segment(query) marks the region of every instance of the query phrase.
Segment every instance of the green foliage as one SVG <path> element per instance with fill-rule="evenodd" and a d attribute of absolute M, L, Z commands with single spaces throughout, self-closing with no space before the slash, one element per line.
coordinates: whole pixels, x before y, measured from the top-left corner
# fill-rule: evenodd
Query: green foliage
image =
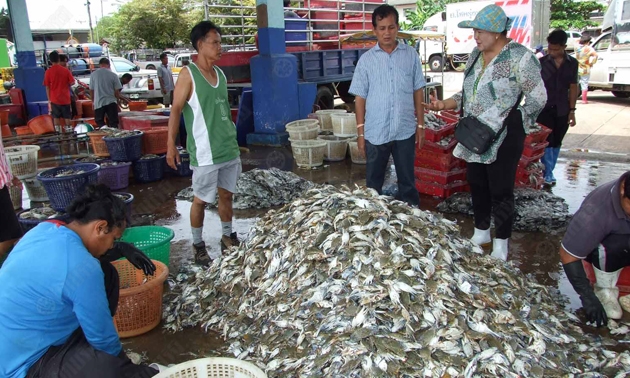
<path fill-rule="evenodd" d="M 552 29 L 560 28 L 565 30 L 574 29 L 580 30 L 590 26 L 595 26 L 598 24 L 589 19 L 592 12 L 598 11 L 602 11 L 605 7 L 601 4 L 595 1 L 552 0 L 551 3 L 551 21 L 550 25 Z"/>
<path fill-rule="evenodd" d="M 417 0 L 415 11 L 406 11 L 406 21 L 402 23 L 401 28 L 404 30 L 422 30 L 424 24 L 428 18 L 438 13 L 446 10 L 446 5 L 448 4 L 461 2 L 469 0 Z"/>

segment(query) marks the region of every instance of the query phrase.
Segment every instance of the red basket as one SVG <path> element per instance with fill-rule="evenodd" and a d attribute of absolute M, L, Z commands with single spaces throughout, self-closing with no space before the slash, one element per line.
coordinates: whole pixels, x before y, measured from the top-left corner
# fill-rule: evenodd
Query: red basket
<path fill-rule="evenodd" d="M 543 186 L 544 182 L 544 178 L 542 174 L 542 173 L 536 175 L 536 181 L 534 182 L 530 181 L 529 176 L 525 180 L 521 180 L 517 178 L 515 181 L 515 187 L 518 188 L 529 188 L 537 190 L 540 190 Z"/>
<path fill-rule="evenodd" d="M 457 141 L 454 137 L 445 147 L 434 142 L 426 141 L 425 142 L 422 148 L 422 150 L 433 153 L 444 154 L 451 154 L 457 144 Z"/>
<path fill-rule="evenodd" d="M 526 182 L 528 181 L 531 173 L 540 174 L 542 174 L 542 170 L 538 170 L 537 172 L 533 172 L 527 168 L 530 166 L 523 167 L 519 166 L 518 165 L 516 175 L 516 179 L 517 181 Z"/>
<path fill-rule="evenodd" d="M 142 144 L 143 154 L 163 154 L 167 152 L 168 127 L 155 127 L 155 128 L 143 131 Z"/>
<path fill-rule="evenodd" d="M 149 130 L 153 127 L 168 127 L 169 116 L 147 115 L 148 116 L 136 117 L 124 117 L 122 124 L 122 129 L 129 130 L 142 130 L 144 131 Z"/>
<path fill-rule="evenodd" d="M 81 112 L 82 116 L 87 118 L 94 117 L 94 113 L 93 104 L 91 100 L 77 100 L 76 103 L 77 108 L 81 106 Z"/>
<path fill-rule="evenodd" d="M 627 295 L 630 295 L 630 267 L 623 268 L 619 277 L 616 285 L 619 289 L 619 297 Z M 596 281 L 594 270 L 592 264 L 582 259 L 583 264 L 587 277 L 593 285 Z"/>
<path fill-rule="evenodd" d="M 148 105 L 147 101 L 130 101 L 128 105 L 130 111 L 141 111 L 146 110 Z"/>
<path fill-rule="evenodd" d="M 550 144 L 547 142 L 540 142 L 542 143 L 532 144 L 525 144 L 524 147 L 523 151 L 522 156 L 529 157 L 535 156 L 541 153 L 544 154 L 545 149 Z"/>
<path fill-rule="evenodd" d="M 2 124 L 1 129 L 2 129 L 1 133 L 3 139 L 4 138 L 12 137 L 12 132 L 9 125 L 7 124 Z M 0 113 L 1 115 L 1 111 Z"/>
<path fill-rule="evenodd" d="M 427 128 L 425 130 L 425 141 L 430 142 L 438 142 L 444 138 L 450 135 L 454 134 L 455 129 L 456 125 L 456 122 L 449 122 L 445 127 L 439 130 L 434 130 Z"/>
<path fill-rule="evenodd" d="M 14 128 L 15 131 L 18 136 L 27 135 L 34 135 L 33 131 L 31 130 L 29 126 L 19 126 Z"/>
<path fill-rule="evenodd" d="M 525 139 L 525 145 L 528 145 L 543 142 L 547 140 L 547 137 L 551 134 L 552 130 L 551 129 L 539 124 L 540 127 L 541 125 L 541 130 L 539 131 L 528 134 Z"/>
<path fill-rule="evenodd" d="M 468 192 L 470 189 L 467 182 L 454 182 L 450 184 L 444 185 L 416 180 L 415 184 L 417 189 L 419 193 L 433 196 L 443 198 L 449 198 L 452 194 L 460 192 Z"/>
<path fill-rule="evenodd" d="M 55 132 L 55 129 L 52 116 L 45 114 L 47 115 L 42 115 L 35 117 L 28 122 L 27 125 L 33 132 L 33 133 L 37 135 L 41 135 Z"/>
<path fill-rule="evenodd" d="M 466 181 L 466 168 L 460 168 L 447 172 L 417 167 L 413 170 L 415 170 L 415 175 L 416 179 L 425 182 L 434 182 L 439 184 L 446 185 L 458 181 Z"/>
<path fill-rule="evenodd" d="M 543 151 L 533 156 L 529 157 L 525 156 L 521 156 L 520 161 L 519 159 L 518 167 L 522 168 L 526 168 L 530 163 L 536 162 L 540 160 L 544 154 L 544 149 Z"/>
<path fill-rule="evenodd" d="M 466 162 L 455 157 L 450 153 L 446 154 L 437 154 L 434 152 L 424 150 L 416 150 L 415 167 L 419 167 L 424 168 L 447 172 L 457 168 L 462 168 L 466 166 Z"/>

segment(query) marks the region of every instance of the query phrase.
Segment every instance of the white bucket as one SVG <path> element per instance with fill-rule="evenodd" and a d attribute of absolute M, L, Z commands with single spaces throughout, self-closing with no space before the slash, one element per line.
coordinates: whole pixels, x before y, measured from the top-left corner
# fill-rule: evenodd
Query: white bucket
<path fill-rule="evenodd" d="M 346 110 L 340 109 L 327 109 L 325 110 L 319 110 L 315 113 L 319 120 L 320 126 L 322 130 L 333 130 L 332 121 L 330 115 L 335 114 L 347 113 Z"/>
<path fill-rule="evenodd" d="M 303 120 L 299 120 L 288 123 L 285 128 L 288 133 L 291 140 L 309 140 L 316 139 L 319 131 L 319 121 L 312 119 L 305 119 Z"/>
<path fill-rule="evenodd" d="M 352 141 L 348 142 L 348 144 L 350 149 L 351 159 L 353 163 L 358 164 L 366 164 L 366 158 L 365 154 L 361 154 L 358 148 L 357 141 L 355 140 L 356 141 Z"/>
<path fill-rule="evenodd" d="M 323 165 L 324 156 L 328 142 L 321 140 L 290 140 L 294 158 L 298 166 L 302 168 L 310 168 Z"/>
<path fill-rule="evenodd" d="M 316 139 L 326 141 L 327 145 L 326 149 L 324 153 L 324 160 L 329 161 L 343 161 L 346 157 L 348 145 L 348 139 L 343 137 L 331 136 L 320 136 Z"/>
<path fill-rule="evenodd" d="M 353 113 L 334 113 L 330 115 L 332 123 L 333 135 L 340 137 L 352 137 L 357 135 L 357 130 L 356 115 Z"/>

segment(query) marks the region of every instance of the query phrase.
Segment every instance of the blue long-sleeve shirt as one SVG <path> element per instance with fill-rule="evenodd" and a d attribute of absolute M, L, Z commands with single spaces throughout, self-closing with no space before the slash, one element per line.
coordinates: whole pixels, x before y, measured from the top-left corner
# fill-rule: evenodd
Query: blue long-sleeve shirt
<path fill-rule="evenodd" d="M 115 329 L 109 308 L 105 290 L 104 277 L 99 261 L 89 253 L 76 233 L 64 226 L 43 222 L 25 235 L 10 254 L 0 271 L 0 376 L 15 378 L 25 377 L 30 367 L 52 346 L 62 345 L 77 328 L 81 327 L 89 343 L 96 349 L 116 356 L 123 350 Z"/>

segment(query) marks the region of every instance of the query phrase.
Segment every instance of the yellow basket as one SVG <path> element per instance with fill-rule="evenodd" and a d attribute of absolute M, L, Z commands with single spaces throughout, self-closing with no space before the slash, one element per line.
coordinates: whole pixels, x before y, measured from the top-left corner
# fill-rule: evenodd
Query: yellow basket
<path fill-rule="evenodd" d="M 120 284 L 120 292 L 117 310 L 114 321 L 119 337 L 123 338 L 136 336 L 150 331 L 160 323 L 162 315 L 162 300 L 164 284 L 168 276 L 169 271 L 165 264 L 155 260 L 151 260 L 157 268 L 153 276 L 145 276 L 142 271 L 137 269 L 124 258 L 112 263 L 118 272 Z"/>

